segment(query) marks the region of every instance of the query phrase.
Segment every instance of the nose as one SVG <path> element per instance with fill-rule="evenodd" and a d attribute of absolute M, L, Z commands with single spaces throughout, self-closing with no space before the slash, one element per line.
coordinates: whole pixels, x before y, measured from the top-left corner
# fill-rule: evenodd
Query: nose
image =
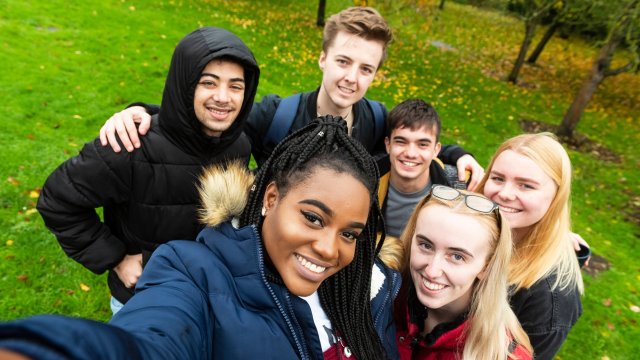
<path fill-rule="evenodd" d="M 405 156 L 410 157 L 412 158 L 416 156 L 416 148 L 415 144 L 411 143 L 410 143 L 406 146 L 405 151 Z"/>
<path fill-rule="evenodd" d="M 356 66 L 352 66 L 348 68 L 345 75 L 345 80 L 351 83 L 353 83 L 357 82 L 358 74 L 358 69 Z"/>
<path fill-rule="evenodd" d="M 318 238 L 317 240 L 312 243 L 311 248 L 322 258 L 319 260 L 329 261 L 337 259 L 339 251 L 338 250 L 338 243 L 340 240 L 335 236 L 331 235 L 327 235 Z"/>
<path fill-rule="evenodd" d="M 225 87 L 221 86 L 216 89 L 216 90 L 213 94 L 213 98 L 215 102 L 220 103 L 225 103 L 229 102 L 229 93 L 228 91 Z"/>
<path fill-rule="evenodd" d="M 425 276 L 426 276 L 431 279 L 435 279 L 441 277 L 443 273 L 442 266 L 442 260 L 440 256 L 436 255 L 435 255 L 433 256 L 432 256 L 429 262 L 426 266 L 424 272 Z"/>
<path fill-rule="evenodd" d="M 500 190 L 499 189 L 498 195 L 501 199 L 506 201 L 515 199 L 515 190 L 511 184 L 507 183 L 505 183 Z"/>

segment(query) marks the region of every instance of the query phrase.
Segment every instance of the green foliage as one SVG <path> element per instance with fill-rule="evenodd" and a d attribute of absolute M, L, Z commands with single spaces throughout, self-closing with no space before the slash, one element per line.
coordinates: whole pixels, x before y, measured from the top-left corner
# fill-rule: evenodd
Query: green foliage
<path fill-rule="evenodd" d="M 116 0 L 79 2 L 0 0 L 3 10 L 0 14 L 0 111 L 3 115 L 0 134 L 0 205 L 0 321 L 40 313 L 63 313 L 107 321 L 110 316 L 105 275 L 96 276 L 66 257 L 34 209 L 37 195 L 48 174 L 67 158 L 76 154 L 84 143 L 96 137 L 100 126 L 110 115 L 133 101 L 159 103 L 173 47 L 186 33 L 204 24 L 225 27 L 242 37 L 253 50 L 262 68 L 259 96 L 274 92 L 284 96 L 318 87 L 321 77 L 317 62 L 322 34 L 315 24 L 317 2 L 227 0 L 215 1 L 138 1 Z M 427 18 L 408 6 L 387 15 L 396 35 L 389 57 L 367 95 L 390 106 L 410 97 L 421 97 L 434 104 L 443 119 L 443 143 L 459 142 L 484 165 L 500 142 L 521 132 L 518 121 L 523 118 L 536 119 L 551 124 L 558 124 L 590 66 L 596 51 L 580 39 L 568 40 L 553 38 L 535 67 L 524 67 L 520 77 L 525 86 L 514 86 L 501 81 L 522 38 L 522 22 L 499 13 L 447 1 L 446 9 Z M 640 166 L 636 146 L 640 141 L 640 78 L 628 72 L 604 81 L 576 129 L 617 153 L 622 159 L 620 163 L 602 161 L 593 155 L 569 151 L 574 167 L 573 226 L 591 245 L 595 253 L 609 259 L 612 268 L 594 277 L 585 274 L 584 312 L 558 357 L 562 359 L 603 359 L 632 359 L 640 352 L 638 320 L 640 270 L 637 259 L 639 242 Z M 327 16 L 354 4 L 350 1 L 328 1 Z M 630 58 L 628 53 L 620 52 L 622 60 Z"/>

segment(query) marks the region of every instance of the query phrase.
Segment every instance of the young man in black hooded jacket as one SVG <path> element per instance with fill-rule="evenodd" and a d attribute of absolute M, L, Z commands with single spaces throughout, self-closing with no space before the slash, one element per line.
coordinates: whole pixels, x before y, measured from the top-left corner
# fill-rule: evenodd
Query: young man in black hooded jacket
<path fill-rule="evenodd" d="M 156 247 L 172 239 L 194 239 L 203 226 L 198 223 L 196 213 L 199 202 L 196 181 L 204 166 L 235 160 L 248 164 L 250 156 L 250 142 L 242 132 L 251 109 L 258 84 L 259 68 L 251 50 L 235 35 L 225 29 L 206 27 L 192 32 L 182 39 L 174 51 L 163 94 L 161 111 L 154 116 L 153 124 L 147 136 L 142 139 L 144 146 L 133 152 L 116 153 L 102 146 L 99 139 L 86 144 L 78 155 L 66 161 L 51 174 L 44 185 L 37 207 L 47 226 L 56 236 L 65 252 L 71 257 L 95 273 L 109 271 L 108 282 L 112 295 L 111 305 L 114 313 L 133 295 L 133 289 L 144 265 Z M 104 223 L 100 220 L 95 210 L 99 207 L 104 207 Z"/>

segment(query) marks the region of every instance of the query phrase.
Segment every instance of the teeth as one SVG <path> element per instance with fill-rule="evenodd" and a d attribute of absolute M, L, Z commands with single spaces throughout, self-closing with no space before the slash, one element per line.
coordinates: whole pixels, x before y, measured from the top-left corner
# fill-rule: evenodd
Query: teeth
<path fill-rule="evenodd" d="M 353 93 L 356 91 L 348 88 L 343 87 L 339 87 L 341 90 Z"/>
<path fill-rule="evenodd" d="M 427 280 L 423 278 L 423 284 L 429 289 L 434 291 L 443 289 L 445 286 L 446 285 L 437 284 L 430 282 Z"/>
<path fill-rule="evenodd" d="M 418 165 L 418 163 L 412 162 L 402 161 L 400 162 L 406 166 L 413 167 L 414 167 Z"/>
<path fill-rule="evenodd" d="M 325 271 L 327 267 L 320 266 L 312 263 L 308 261 L 304 258 L 298 255 L 296 255 L 297 260 L 306 268 L 313 272 L 317 273 L 321 273 Z"/>
<path fill-rule="evenodd" d="M 499 207 L 501 211 L 511 213 L 516 213 L 522 211 L 520 210 L 503 206 L 501 206 Z"/>

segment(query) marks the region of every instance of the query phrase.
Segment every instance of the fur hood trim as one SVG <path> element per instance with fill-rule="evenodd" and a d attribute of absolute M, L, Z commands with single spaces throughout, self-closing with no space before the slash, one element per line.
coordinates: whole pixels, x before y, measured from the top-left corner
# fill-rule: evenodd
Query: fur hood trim
<path fill-rule="evenodd" d="M 239 162 L 233 162 L 226 164 L 217 164 L 205 169 L 199 180 L 198 190 L 200 195 L 201 207 L 198 213 L 200 222 L 208 226 L 216 226 L 222 223 L 240 215 L 245 207 L 248 198 L 249 190 L 252 185 L 254 180 L 254 176 L 248 169 L 248 168 Z"/>

